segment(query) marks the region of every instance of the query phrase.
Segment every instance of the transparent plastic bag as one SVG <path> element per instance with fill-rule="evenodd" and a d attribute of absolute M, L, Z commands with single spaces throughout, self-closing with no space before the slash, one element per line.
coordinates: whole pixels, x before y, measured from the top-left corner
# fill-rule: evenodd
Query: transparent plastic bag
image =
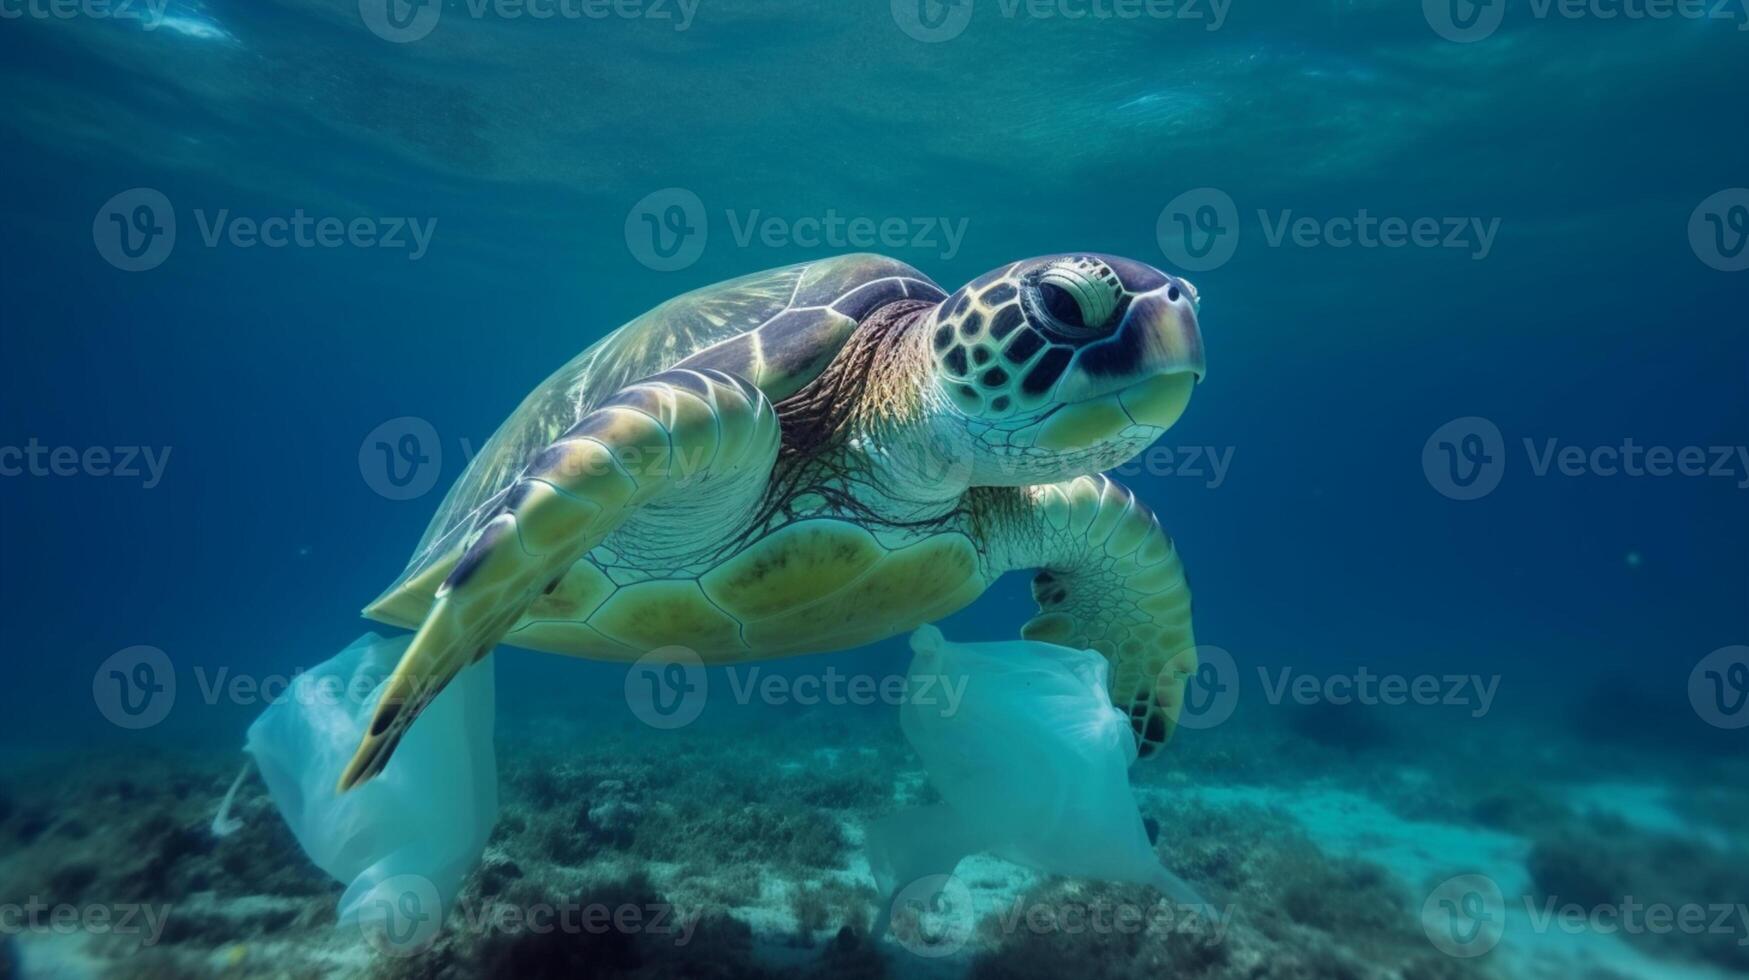
<path fill-rule="evenodd" d="M 365 906 L 380 884 L 405 875 L 430 883 L 445 910 L 453 904 L 464 878 L 478 861 L 498 816 L 497 774 L 493 744 L 495 681 L 491 658 L 465 669 L 427 708 L 379 777 L 343 796 L 335 792 L 339 777 L 354 753 L 375 706 L 410 637 L 387 640 L 368 632 L 332 659 L 298 677 L 286 695 L 275 702 L 249 728 L 246 749 L 260 769 L 272 799 L 306 853 L 318 867 L 347 886 L 338 906 L 343 926 L 373 914 Z"/>
<path fill-rule="evenodd" d="M 1158 863 L 1129 784 L 1128 769 L 1137 756 L 1130 723 L 1109 701 L 1106 661 L 1099 654 L 1031 641 L 954 645 L 929 625 L 912 635 L 911 693 L 900 708 L 901 727 L 924 764 L 942 803 L 900 812 L 870 826 L 867 837 L 870 865 L 884 895 L 931 875 L 951 875 L 964 856 L 984 852 L 1047 873 L 1154 885 L 1175 902 L 1203 905 L 1194 890 Z M 964 682 L 961 698 L 923 697 L 926 686 L 940 692 Z"/>

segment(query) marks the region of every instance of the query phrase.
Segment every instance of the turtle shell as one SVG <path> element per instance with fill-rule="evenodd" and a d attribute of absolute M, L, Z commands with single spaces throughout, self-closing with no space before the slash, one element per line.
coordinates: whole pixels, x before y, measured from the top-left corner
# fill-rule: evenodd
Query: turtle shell
<path fill-rule="evenodd" d="M 853 254 L 766 271 L 695 290 L 665 302 L 608 334 L 539 384 L 485 444 L 443 500 L 401 577 L 367 610 L 369 616 L 416 579 L 442 578 L 477 515 L 493 510 L 529 461 L 594 408 L 630 383 L 674 367 L 711 368 L 740 376 L 754 383 L 775 403 L 818 376 L 869 312 L 892 301 L 907 298 L 942 300 L 946 293 L 908 264 L 877 255 Z M 436 581 L 419 581 L 413 587 L 428 594 Z"/>

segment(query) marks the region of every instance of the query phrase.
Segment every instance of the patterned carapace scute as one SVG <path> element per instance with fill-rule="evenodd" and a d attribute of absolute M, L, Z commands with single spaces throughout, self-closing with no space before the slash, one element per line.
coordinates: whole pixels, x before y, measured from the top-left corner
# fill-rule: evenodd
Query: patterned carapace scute
<path fill-rule="evenodd" d="M 859 253 L 767 271 L 709 286 L 669 300 L 612 332 L 552 374 L 531 393 L 483 447 L 445 497 L 394 589 L 458 547 L 478 515 L 490 513 L 530 460 L 596 406 L 632 382 L 676 366 L 717 369 L 753 381 L 774 403 L 798 389 L 823 371 L 867 313 L 893 300 L 911 298 L 938 301 L 947 294 L 910 265 L 877 255 Z"/>

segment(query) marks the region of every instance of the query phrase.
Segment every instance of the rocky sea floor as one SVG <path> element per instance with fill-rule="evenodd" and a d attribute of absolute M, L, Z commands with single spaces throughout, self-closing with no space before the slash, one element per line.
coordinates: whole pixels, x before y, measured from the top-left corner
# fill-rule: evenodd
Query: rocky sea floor
<path fill-rule="evenodd" d="M 1212 916 L 1173 907 L 1148 888 L 1040 876 L 989 857 L 968 860 L 956 875 L 971 909 L 925 910 L 871 942 L 879 901 L 859 844 L 870 819 L 933 795 L 895 726 L 803 715 L 748 731 L 592 732 L 585 737 L 561 723 L 522 719 L 499 734 L 503 814 L 482 862 L 441 930 L 410 949 L 335 923 L 339 887 L 306 860 L 254 775 L 244 782 L 234 813 L 243 827 L 220 839 L 209 828 L 240 761 L 234 752 L 167 751 L 146 755 L 58 753 L 13 761 L 0 776 L 0 978 L 351 977 L 1009 977 L 1354 978 L 1726 978 L 1749 973 L 1749 759 L 1613 747 L 1605 754 L 1496 726 L 1491 739 L 1456 745 L 1363 714 L 1308 710 L 1258 726 L 1182 735 L 1164 762 L 1144 764 L 1137 795 L 1162 861 L 1210 900 Z"/>

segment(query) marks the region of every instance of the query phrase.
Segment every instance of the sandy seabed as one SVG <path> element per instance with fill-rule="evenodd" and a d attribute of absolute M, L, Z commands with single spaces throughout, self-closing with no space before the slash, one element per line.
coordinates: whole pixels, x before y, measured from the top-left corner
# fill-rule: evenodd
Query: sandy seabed
<path fill-rule="evenodd" d="M 335 924 L 340 889 L 305 858 L 254 775 L 244 782 L 234 813 L 242 829 L 220 839 L 209 828 L 240 761 L 232 751 L 165 751 L 142 757 L 92 751 L 17 757 L 0 773 L 0 979 L 203 977 L 871 977 L 1402 978 L 1719 978 L 1749 975 L 1749 758 L 1570 742 L 1502 723 L 1456 746 L 1438 730 L 1355 711 L 1311 709 L 1179 736 L 1165 759 L 1139 769 L 1136 793 L 1162 861 L 1210 900 L 1202 913 L 1171 905 L 1149 888 L 1043 876 L 987 856 L 965 861 L 944 901 L 899 911 L 891 935 L 871 941 L 878 897 L 860 843 L 869 821 L 897 807 L 932 801 L 933 791 L 895 726 L 805 713 L 733 731 L 587 731 L 536 716 L 499 731 L 503 813 L 483 858 L 445 922 L 412 937 Z"/>

